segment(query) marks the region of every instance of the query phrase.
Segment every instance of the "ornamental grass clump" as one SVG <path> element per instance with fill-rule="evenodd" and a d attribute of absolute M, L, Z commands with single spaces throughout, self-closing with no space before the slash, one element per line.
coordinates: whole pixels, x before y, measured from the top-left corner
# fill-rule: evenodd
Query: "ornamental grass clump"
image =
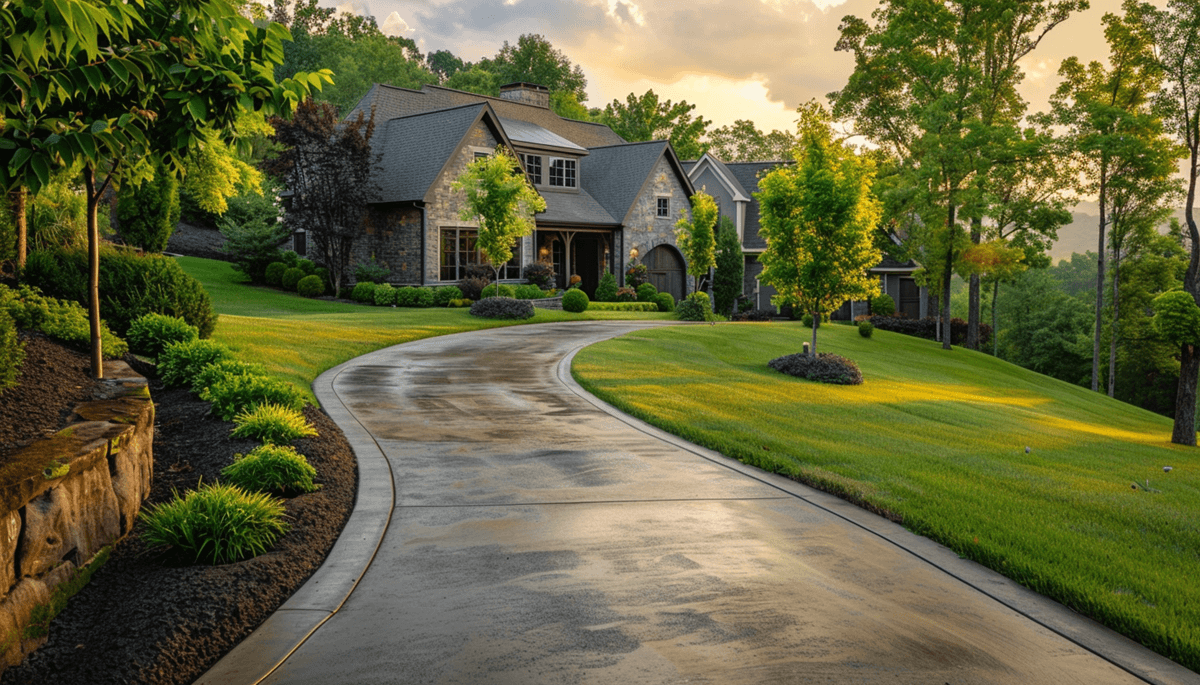
<path fill-rule="evenodd" d="M 265 552 L 288 527 L 284 520 L 283 501 L 264 493 L 250 492 L 235 485 L 217 483 L 201 487 L 181 498 L 177 492 L 173 499 L 153 507 L 140 514 L 145 527 L 143 538 L 151 548 L 171 548 L 191 558 L 193 563 L 200 562 L 215 564 L 227 563 L 249 558 Z"/>
<path fill-rule="evenodd" d="M 806 353 L 798 353 L 772 359 L 768 364 L 771 368 L 784 374 L 830 384 L 855 385 L 862 384 L 863 378 L 858 366 L 852 361 L 842 356 L 830 353 L 821 353 L 814 355 Z"/>
<path fill-rule="evenodd" d="M 244 455 L 235 455 L 235 461 L 221 471 L 221 476 L 227 481 L 247 490 L 262 493 L 299 494 L 315 492 L 320 486 L 312 482 L 317 472 L 308 462 L 305 456 L 299 453 L 292 446 L 262 445 Z"/>
<path fill-rule="evenodd" d="M 126 337 L 132 352 L 150 357 L 157 358 L 168 344 L 179 342 L 188 342 L 199 339 L 199 329 L 187 323 L 183 318 L 155 313 L 149 313 L 135 319 L 130 325 Z"/>
<path fill-rule="evenodd" d="M 318 435 L 317 430 L 307 421 L 302 412 L 293 408 L 271 403 L 265 403 L 239 412 L 232 418 L 236 428 L 232 431 L 232 437 L 257 439 L 269 444 L 285 444 L 302 437 L 314 437 Z"/>

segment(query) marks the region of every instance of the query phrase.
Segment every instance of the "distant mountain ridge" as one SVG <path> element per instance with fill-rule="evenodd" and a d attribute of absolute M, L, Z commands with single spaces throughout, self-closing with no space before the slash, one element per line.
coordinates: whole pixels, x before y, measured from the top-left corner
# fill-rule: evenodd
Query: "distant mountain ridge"
<path fill-rule="evenodd" d="M 1064 259 L 1069 259 L 1072 253 L 1096 252 L 1098 248 L 1098 235 L 1099 207 L 1097 202 L 1084 201 L 1079 203 L 1072 212 L 1073 222 L 1059 229 L 1058 238 L 1050 251 L 1051 256 L 1055 262 Z M 1184 209 L 1180 206 L 1173 215 L 1182 223 L 1184 222 Z M 1200 207 L 1193 206 L 1198 221 L 1200 221 Z M 1161 232 L 1166 232 L 1169 225 L 1165 223 L 1160 227 Z"/>

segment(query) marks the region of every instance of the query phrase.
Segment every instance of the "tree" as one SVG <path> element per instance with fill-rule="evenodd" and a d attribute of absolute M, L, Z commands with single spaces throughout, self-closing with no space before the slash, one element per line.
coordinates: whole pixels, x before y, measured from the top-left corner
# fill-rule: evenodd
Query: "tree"
<path fill-rule="evenodd" d="M 552 92 L 573 93 L 577 102 L 587 101 L 587 81 L 580 66 L 573 64 L 565 54 L 554 48 L 548 40 L 539 34 L 524 34 L 519 37 L 516 46 L 505 42 L 495 57 L 490 60 L 481 60 L 481 66 L 498 77 L 500 85 L 517 82 L 526 82 L 545 86 Z"/>
<path fill-rule="evenodd" d="M 797 142 L 794 135 L 786 131 L 773 130 L 769 133 L 762 133 L 751 120 L 736 120 L 733 124 L 720 127 L 709 132 L 707 138 L 707 152 L 726 162 L 742 162 L 790 159 L 792 150 Z"/>
<path fill-rule="evenodd" d="M 724 316 L 730 316 L 738 297 L 742 295 L 745 263 L 742 247 L 732 220 L 722 215 L 719 220 L 717 232 L 714 281 L 713 285 L 714 301 L 714 311 Z"/>
<path fill-rule="evenodd" d="M 1028 369 L 1078 385 L 1087 385 L 1090 362 L 1090 324 L 1091 314 L 1087 296 L 1073 297 L 1064 292 L 1049 269 L 1032 269 L 1024 272 L 1002 293 L 998 302 L 1000 326 L 994 333 L 999 339 L 999 357 Z"/>
<path fill-rule="evenodd" d="M 437 76 L 439 83 L 445 83 L 446 80 L 452 77 L 458 72 L 464 69 L 464 61 L 456 56 L 451 52 L 447 50 L 431 51 L 426 57 L 426 63 L 429 69 Z"/>
<path fill-rule="evenodd" d="M 499 282 L 499 269 L 512 258 L 512 249 L 516 241 L 532 232 L 535 227 L 534 214 L 545 211 L 546 202 L 529 183 L 518 160 L 503 147 L 497 147 L 495 154 L 473 161 L 452 185 L 456 190 L 465 191 L 465 201 L 459 216 L 463 221 L 478 221 L 477 247 L 495 271 L 495 283 Z"/>
<path fill-rule="evenodd" d="M 875 166 L 869 158 L 860 157 L 842 141 L 833 138 L 828 111 L 813 101 L 801 108 L 800 143 L 796 150 L 796 166 L 778 167 L 760 180 L 760 191 L 754 195 L 760 203 L 761 231 L 768 245 L 760 258 L 763 268 L 760 280 L 773 286 L 779 294 L 771 298 L 774 305 L 791 305 L 813 315 L 811 353 L 817 354 L 817 332 L 822 316 L 836 310 L 847 300 L 868 298 L 879 293 L 878 282 L 867 270 L 879 263 L 881 256 L 873 241 L 881 215 L 880 204 L 871 191 Z"/>
<path fill-rule="evenodd" d="M 330 69 L 334 75 L 334 83 L 322 90 L 317 99 L 334 105 L 340 114 L 345 115 L 367 92 L 375 82 L 405 88 L 418 88 L 427 83 L 436 82 L 437 78 L 419 60 L 411 58 L 411 50 L 402 40 L 376 32 L 354 37 L 338 32 L 312 36 L 310 40 L 317 54 L 317 64 L 322 68 Z"/>
<path fill-rule="evenodd" d="M 657 140 L 669 140 L 680 159 L 698 159 L 703 153 L 701 139 L 711 122 L 699 116 L 693 117 L 695 106 L 683 101 L 673 104 L 670 100 L 662 101 L 652 89 L 640 96 L 630 92 L 624 104 L 615 99 L 606 106 L 601 116 L 601 122 L 609 126 L 621 137 L 630 142 Z"/>
<path fill-rule="evenodd" d="M 340 120 L 335 106 L 309 99 L 298 106 L 291 120 L 275 117 L 270 122 L 276 131 L 274 139 L 285 148 L 269 165 L 269 171 L 285 181 L 292 194 L 284 221 L 291 231 L 302 229 L 308 233 L 323 264 L 328 270 L 335 294 L 339 291 L 350 262 L 353 243 L 362 230 L 369 203 L 378 196 L 378 188 L 371 178 L 379 159 L 369 145 L 375 129 L 374 110 L 368 118 L 361 113 L 353 120 Z"/>
<path fill-rule="evenodd" d="M 1195 215 L 1197 180 L 1200 176 L 1200 5 L 1191 0 L 1170 0 L 1162 11 L 1148 4 L 1136 5 L 1129 1 L 1125 6 L 1131 10 L 1136 7 L 1139 16 L 1148 29 L 1155 46 L 1158 66 L 1162 70 L 1165 86 L 1156 94 L 1155 103 L 1162 116 L 1166 129 L 1186 149 L 1185 178 L 1187 189 L 1184 211 L 1186 228 L 1190 246 L 1190 261 L 1184 280 L 1184 290 L 1200 303 L 1200 232 Z M 1192 345 L 1181 345 L 1181 365 L 1172 442 L 1194 446 L 1196 442 L 1195 420 L 1197 379 L 1200 372 L 1200 357 Z"/>
<path fill-rule="evenodd" d="M 675 225 L 676 242 L 687 263 L 687 273 L 694 278 L 694 292 L 698 292 L 700 280 L 715 264 L 715 242 L 714 229 L 719 211 L 714 199 L 702 190 L 691 196 L 691 219 L 682 216 Z"/>
<path fill-rule="evenodd" d="M 328 73 L 304 74 L 277 84 L 272 69 L 283 57 L 282 43 L 290 36 L 279 24 L 254 25 L 224 0 L 199 0 L 182 4 L 161 0 L 127 3 L 122 0 L 34 0 L 0 7 L 0 20 L 6 27 L 0 73 L 7 89 L 1 101 L 6 125 L 0 132 L 0 180 L 6 190 L 23 185 L 35 191 L 48 181 L 51 169 L 81 163 L 88 208 L 89 260 L 89 304 L 93 376 L 102 376 L 99 295 L 99 239 L 96 215 L 100 197 L 111 182 L 133 182 L 146 177 L 157 159 L 178 174 L 184 157 L 202 144 L 202 131 L 216 131 L 225 141 L 236 137 L 236 119 L 243 110 L 286 111 L 292 103 L 329 80 Z"/>
<path fill-rule="evenodd" d="M 179 189 L 177 180 L 159 163 L 154 170 L 154 177 L 145 180 L 138 186 L 128 185 L 119 192 L 117 205 L 118 229 L 126 244 L 138 247 L 150 252 L 162 253 L 180 218 Z"/>

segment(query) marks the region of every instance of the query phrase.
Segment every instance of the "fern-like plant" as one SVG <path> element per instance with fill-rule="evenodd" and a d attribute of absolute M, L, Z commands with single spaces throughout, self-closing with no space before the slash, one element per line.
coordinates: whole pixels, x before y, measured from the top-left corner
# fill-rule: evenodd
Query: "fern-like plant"
<path fill-rule="evenodd" d="M 223 469 L 221 473 L 222 478 L 247 490 L 266 493 L 293 494 L 313 492 L 321 487 L 313 482 L 316 471 L 303 455 L 290 446 L 263 445 L 244 455 L 236 455 L 233 463 Z"/>
<path fill-rule="evenodd" d="M 264 403 L 250 409 L 244 410 L 235 415 L 233 421 L 236 427 L 232 433 L 233 437 L 258 439 L 269 444 L 280 444 L 287 443 L 299 438 L 317 436 L 318 432 L 305 418 L 302 412 L 293 408 L 271 403 Z"/>

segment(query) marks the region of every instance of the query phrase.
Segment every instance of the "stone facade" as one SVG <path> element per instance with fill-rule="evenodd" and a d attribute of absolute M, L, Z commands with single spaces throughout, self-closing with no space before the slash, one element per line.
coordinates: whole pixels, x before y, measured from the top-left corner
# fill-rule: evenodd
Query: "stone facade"
<path fill-rule="evenodd" d="M 373 258 L 380 265 L 392 271 L 388 281 L 396 285 L 416 285 L 421 283 L 422 229 L 422 213 L 420 208 L 409 205 L 377 205 L 371 207 L 366 227 L 355 243 L 353 250 L 352 264 L 367 263 Z"/>
<path fill-rule="evenodd" d="M 10 467 L 0 484 L 0 671 L 17 663 L 46 640 L 26 634 L 36 607 L 48 605 L 57 587 L 73 579 L 103 548 L 130 532 L 144 499 L 149 495 L 153 463 L 154 408 L 147 391 L 146 381 L 121 362 L 110 362 L 104 364 L 103 399 L 76 406 L 73 423 L 55 435 L 32 444 L 12 455 Z"/>
<path fill-rule="evenodd" d="M 619 273 L 624 273 L 629 259 L 629 250 L 636 248 L 641 256 L 645 256 L 655 247 L 662 244 L 676 246 L 674 230 L 677 222 L 682 218 L 690 219 L 690 199 L 685 188 L 673 170 L 669 161 L 664 157 L 657 164 L 641 193 L 635 201 L 624 226 L 618 264 Z M 661 197 L 670 197 L 670 216 L 663 218 L 657 217 L 657 200 Z M 694 286 L 694 278 L 689 275 L 686 279 L 686 291 L 690 293 Z"/>

